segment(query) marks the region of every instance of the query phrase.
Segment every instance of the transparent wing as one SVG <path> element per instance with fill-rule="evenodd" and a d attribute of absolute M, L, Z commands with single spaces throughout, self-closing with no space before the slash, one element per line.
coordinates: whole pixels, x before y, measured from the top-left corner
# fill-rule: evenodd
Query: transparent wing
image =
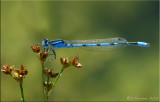
<path fill-rule="evenodd" d="M 101 39 L 87 40 L 68 40 L 67 42 L 67 40 L 65 41 L 69 44 L 93 44 L 106 43 L 124 43 L 128 41 L 123 38 L 110 38 L 108 39 Z"/>
<path fill-rule="evenodd" d="M 122 38 L 111 38 L 107 39 L 101 39 L 87 40 L 73 40 L 65 41 L 69 44 L 93 44 L 108 43 L 125 43 L 128 41 L 126 39 Z M 109 48 L 115 48 L 119 46 L 116 45 L 111 45 L 107 46 L 90 46 L 80 47 L 82 48 L 95 51 L 108 51 Z"/>

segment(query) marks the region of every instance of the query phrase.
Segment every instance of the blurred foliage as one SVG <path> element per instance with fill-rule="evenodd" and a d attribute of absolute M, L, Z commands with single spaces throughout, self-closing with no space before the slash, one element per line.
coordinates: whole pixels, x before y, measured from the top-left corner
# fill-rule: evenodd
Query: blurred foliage
<path fill-rule="evenodd" d="M 77 48 L 71 49 L 56 49 L 57 55 L 57 60 L 48 62 L 47 66 L 56 72 L 60 71 L 61 67 L 59 59 L 61 57 L 68 57 L 71 59 L 75 56 L 80 55 L 80 61 L 84 67 L 78 70 L 75 68 L 71 67 L 65 70 L 62 76 L 58 82 L 54 90 L 50 95 L 50 100 L 55 101 L 122 101 L 127 101 L 127 97 L 144 97 L 148 98 L 153 97 L 158 97 L 159 87 L 158 70 L 159 66 L 159 5 L 158 1 L 1 1 L 1 64 L 13 64 L 18 67 L 18 65 L 23 64 L 28 70 L 28 75 L 24 80 L 24 92 L 26 101 L 39 101 L 43 99 L 41 80 L 41 68 L 40 63 L 36 56 L 31 50 L 30 45 L 40 43 L 45 38 L 49 38 L 50 40 L 59 39 L 71 40 L 86 39 L 94 39 L 118 37 L 122 37 L 130 41 L 145 41 L 151 44 L 149 48 L 129 46 L 110 50 L 106 52 L 92 52 Z M 18 84 L 8 76 L 1 74 L 1 100 L 4 101 L 12 101 L 10 100 L 19 101 L 20 99 L 20 90 Z"/>

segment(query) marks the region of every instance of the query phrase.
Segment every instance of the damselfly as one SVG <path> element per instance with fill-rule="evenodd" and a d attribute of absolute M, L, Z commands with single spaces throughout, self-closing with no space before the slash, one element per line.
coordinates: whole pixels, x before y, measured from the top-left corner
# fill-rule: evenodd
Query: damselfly
<path fill-rule="evenodd" d="M 149 47 L 149 43 L 137 41 L 138 42 L 129 42 L 123 38 L 110 38 L 108 39 L 103 39 L 87 40 L 57 40 L 49 41 L 48 39 L 44 39 L 42 42 L 42 46 L 47 48 L 48 51 L 48 49 L 52 50 L 55 58 L 56 60 L 56 53 L 54 48 L 66 48 L 81 47 L 93 48 L 94 49 L 102 48 L 106 49 L 110 47 L 117 46 L 129 45 L 138 46 Z"/>

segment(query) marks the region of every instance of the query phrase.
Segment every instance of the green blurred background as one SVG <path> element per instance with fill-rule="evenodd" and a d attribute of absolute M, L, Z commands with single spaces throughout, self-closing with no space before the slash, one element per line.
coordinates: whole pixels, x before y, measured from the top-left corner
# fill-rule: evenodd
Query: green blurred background
<path fill-rule="evenodd" d="M 74 40 L 97 39 L 117 37 L 122 37 L 130 41 L 143 41 L 148 42 L 152 45 L 149 48 L 130 46 L 109 50 L 105 52 L 93 52 L 77 48 L 67 49 L 56 49 L 57 55 L 57 60 L 47 62 L 47 66 L 54 69 L 55 72 L 59 72 L 62 67 L 59 60 L 60 57 L 68 57 L 71 59 L 75 56 L 79 55 L 80 59 L 79 61 L 84 67 L 80 69 L 70 67 L 64 71 L 63 75 L 58 81 L 54 90 L 51 92 L 49 100 L 52 101 L 123 101 L 134 100 L 134 97 L 141 98 L 146 98 L 151 101 L 151 97 L 159 97 L 159 78 L 158 80 L 159 72 L 159 10 L 159 5 L 158 1 L 46 1 L 22 1 L 1 1 L 1 64 L 14 64 L 18 69 L 22 63 L 27 68 L 29 72 L 24 81 L 24 92 L 26 101 L 39 101 L 43 100 L 41 80 L 41 67 L 38 59 L 29 46 L 41 42 L 44 38 L 48 38 L 51 40 L 57 39 Z M 1 74 L 1 101 L 20 101 L 20 90 L 18 85 L 15 80 L 11 79 L 8 75 Z M 134 101 L 141 101 L 143 100 L 137 99 Z"/>

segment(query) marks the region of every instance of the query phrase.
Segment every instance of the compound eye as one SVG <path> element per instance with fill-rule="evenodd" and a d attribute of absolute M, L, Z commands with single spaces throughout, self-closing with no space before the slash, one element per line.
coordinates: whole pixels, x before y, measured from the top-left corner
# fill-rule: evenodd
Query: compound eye
<path fill-rule="evenodd" d="M 46 39 L 44 40 L 45 44 L 48 43 L 48 39 Z"/>

